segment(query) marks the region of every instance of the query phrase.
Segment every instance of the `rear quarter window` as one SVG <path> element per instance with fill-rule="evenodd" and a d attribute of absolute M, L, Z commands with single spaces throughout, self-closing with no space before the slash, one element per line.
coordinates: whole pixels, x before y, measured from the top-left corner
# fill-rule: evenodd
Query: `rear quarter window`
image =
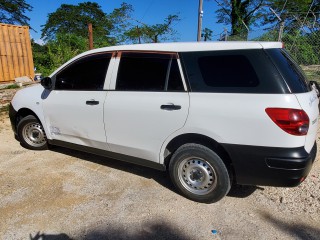
<path fill-rule="evenodd" d="M 288 52 L 287 52 L 283 49 L 267 49 L 266 51 L 271 58 L 277 68 L 287 84 L 290 89 L 291 93 L 302 93 L 310 91 L 310 88 L 306 77 L 303 71 L 299 66 L 290 56 Z"/>
<path fill-rule="evenodd" d="M 232 50 L 220 51 L 198 52 L 188 52 L 180 53 L 190 87 L 192 92 L 234 93 L 288 93 L 288 88 L 279 73 L 266 54 L 262 49 L 256 49 L 254 50 Z"/>
<path fill-rule="evenodd" d="M 229 55 L 225 56 L 209 56 L 199 57 L 198 63 L 201 73 L 203 79 L 205 84 L 210 87 L 257 87 L 259 84 L 259 80 L 255 71 L 248 59 L 242 55 Z"/>

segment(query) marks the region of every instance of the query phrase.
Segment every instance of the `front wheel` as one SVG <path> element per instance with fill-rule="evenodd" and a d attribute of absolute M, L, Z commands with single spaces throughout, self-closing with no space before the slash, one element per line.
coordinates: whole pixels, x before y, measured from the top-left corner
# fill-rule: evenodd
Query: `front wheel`
<path fill-rule="evenodd" d="M 43 150 L 48 148 L 47 140 L 45 132 L 41 124 L 37 118 L 31 115 L 30 115 L 21 119 L 18 124 L 17 129 L 18 136 L 22 146 L 29 149 L 34 150 Z"/>
<path fill-rule="evenodd" d="M 229 191 L 231 186 L 230 179 L 227 168 L 221 158 L 217 154 L 207 147 L 197 144 L 185 144 L 176 150 L 171 159 L 169 166 L 169 172 L 172 181 L 178 190 L 185 196 L 190 199 L 198 202 L 209 203 L 217 202 L 225 196 Z"/>

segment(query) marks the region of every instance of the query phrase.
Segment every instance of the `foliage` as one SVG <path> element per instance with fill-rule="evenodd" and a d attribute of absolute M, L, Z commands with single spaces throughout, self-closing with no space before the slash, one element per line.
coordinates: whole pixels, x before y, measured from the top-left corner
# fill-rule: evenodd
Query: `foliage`
<path fill-rule="evenodd" d="M 96 3 L 88 2 L 84 2 L 77 5 L 63 4 L 54 12 L 49 14 L 47 21 L 42 27 L 42 38 L 46 40 L 52 40 L 56 39 L 57 35 L 63 36 L 62 35 L 71 33 L 80 37 L 86 38 L 88 35 L 88 23 L 92 23 L 93 28 L 94 38 L 97 42 L 112 42 L 112 40 L 107 37 L 109 35 L 112 24 L 107 17 L 107 15 L 102 11 L 100 6 Z"/>
<path fill-rule="evenodd" d="M 202 31 L 201 37 L 203 37 L 204 41 L 211 40 L 212 40 L 212 35 L 213 31 L 212 30 L 208 28 L 204 28 Z"/>
<path fill-rule="evenodd" d="M 320 51 L 319 53 L 320 45 L 319 40 L 320 36 L 320 32 L 319 31 L 315 33 L 311 33 L 303 35 L 295 32 L 291 34 L 286 33 L 283 38 L 283 40 L 286 44 L 286 48 L 290 53 L 297 61 L 300 64 L 305 65 L 320 64 Z"/>
<path fill-rule="evenodd" d="M 174 39 L 176 32 L 172 26 L 180 20 L 178 15 L 170 15 L 165 19 L 163 23 L 159 24 L 150 25 L 139 22 L 139 27 L 134 27 L 133 22 L 138 22 L 130 17 L 133 11 L 132 5 L 123 2 L 120 7 L 115 9 L 109 14 L 103 12 L 101 8 L 97 3 L 88 2 L 84 2 L 77 5 L 63 4 L 54 12 L 49 14 L 46 24 L 42 26 L 42 36 L 45 40 L 45 45 L 41 46 L 33 41 L 32 43 L 34 62 L 37 71 L 47 76 L 64 63 L 78 54 L 88 49 L 88 43 L 87 38 L 88 32 L 87 23 L 92 23 L 93 27 L 93 31 L 94 47 L 102 47 L 112 45 L 120 44 L 125 42 L 129 43 L 141 41 L 146 42 L 156 42 L 170 40 Z"/>
<path fill-rule="evenodd" d="M 120 8 L 116 8 L 109 14 L 104 13 L 101 8 L 101 6 L 94 2 L 84 2 L 77 5 L 63 4 L 54 12 L 49 14 L 47 22 L 42 27 L 42 37 L 46 40 L 54 40 L 58 34 L 61 35 L 70 33 L 87 39 L 88 33 L 88 23 L 92 23 L 94 44 L 95 47 L 114 45 L 122 41 L 122 34 L 128 26 L 128 21 L 133 10 L 132 6 L 126 3 L 122 3 Z"/>
<path fill-rule="evenodd" d="M 279 20 L 276 15 L 270 12 L 270 6 L 274 10 L 285 23 L 285 28 L 287 32 L 301 27 L 302 26 L 308 28 L 309 31 L 314 31 L 319 30 L 320 19 L 316 17 L 315 13 L 320 11 L 320 1 L 314 0 L 312 5 L 310 5 L 313 0 L 289 0 L 291 1 L 283 0 L 268 0 L 268 7 L 263 13 L 263 19 L 262 24 L 273 24 L 279 22 Z"/>
<path fill-rule="evenodd" d="M 45 45 L 41 46 L 33 41 L 32 44 L 34 60 L 34 64 L 38 72 L 42 73 L 43 76 L 47 76 L 51 74 L 55 69 L 63 64 L 75 56 L 87 50 L 87 41 L 85 38 L 78 36 L 74 34 L 58 34 L 55 39 L 48 41 Z"/>
<path fill-rule="evenodd" d="M 9 85 L 2 89 L 13 89 L 20 88 L 20 86 L 16 84 L 13 84 Z"/>
<path fill-rule="evenodd" d="M 131 15 L 134 11 L 133 6 L 124 2 L 123 2 L 120 7 L 121 8 L 115 8 L 111 13 L 107 15 L 108 19 L 112 22 L 112 26 L 110 30 L 110 34 L 116 41 L 116 43 L 121 43 L 125 41 L 126 39 L 126 34 L 125 34 L 132 26 L 131 19 L 132 21 Z"/>
<path fill-rule="evenodd" d="M 161 42 L 159 41 L 175 40 L 175 35 L 178 33 L 173 29 L 173 24 L 179 22 L 180 20 L 179 16 L 177 15 L 169 15 L 169 16 L 165 18 L 164 23 L 161 24 L 149 25 L 142 23 L 140 24 L 143 26 L 137 26 L 133 27 L 126 32 L 125 34 L 130 41 L 142 43 L 140 42 L 154 43 Z"/>
<path fill-rule="evenodd" d="M 261 10 L 265 1 L 261 0 L 214 0 L 220 7 L 216 12 L 217 13 L 218 23 L 231 24 L 231 35 L 244 36 L 242 37 L 247 38 L 248 33 L 248 29 L 252 24 L 256 24 L 257 20 L 261 18 Z"/>
<path fill-rule="evenodd" d="M 300 30 L 296 30 L 291 32 L 285 32 L 282 39 L 285 45 L 286 50 L 290 52 L 291 56 L 301 65 L 311 65 L 315 64 L 320 65 L 320 40 L 319 42 L 320 36 L 320 31 L 315 32 L 306 34 L 301 34 Z M 253 40 L 257 41 L 273 41 L 278 38 L 278 31 L 274 30 L 271 30 L 266 33 L 260 37 Z"/>
<path fill-rule="evenodd" d="M 294 29 L 301 28 L 307 30 L 307 32 L 312 32 L 320 30 L 320 18 L 316 16 L 316 13 L 320 11 L 320 0 L 265 0 L 213 0 L 221 7 L 216 11 L 218 19 L 218 23 L 231 24 L 231 36 L 237 36 L 234 38 L 247 39 L 248 29 L 252 26 L 262 26 L 266 28 L 269 28 L 280 22 L 276 15 L 277 14 L 285 24 L 285 30 L 288 32 Z M 274 9 L 274 12 L 270 9 Z"/>
<path fill-rule="evenodd" d="M 28 25 L 29 20 L 30 20 L 25 14 L 26 11 L 30 11 L 32 10 L 32 6 L 28 4 L 25 0 L 0 0 L 0 22 L 5 23 L 11 24 L 15 24 Z"/>

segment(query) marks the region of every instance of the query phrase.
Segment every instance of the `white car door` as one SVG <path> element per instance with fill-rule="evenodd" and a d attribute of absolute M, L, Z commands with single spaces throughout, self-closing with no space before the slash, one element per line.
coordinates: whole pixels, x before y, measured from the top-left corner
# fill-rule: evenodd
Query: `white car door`
<path fill-rule="evenodd" d="M 60 141 L 102 149 L 108 149 L 107 146 L 103 118 L 103 107 L 107 92 L 103 90 L 109 63 L 112 55 L 111 53 L 105 53 L 86 56 L 70 64 L 65 68 L 58 72 L 53 78 L 55 82 L 54 88 L 48 95 L 43 97 L 43 107 L 46 124 L 50 132 L 48 137 L 56 141 Z"/>
<path fill-rule="evenodd" d="M 159 155 L 161 147 L 166 138 L 176 131 L 184 126 L 188 115 L 189 103 L 189 97 L 185 83 L 182 78 L 179 63 L 175 54 L 152 53 L 123 52 L 118 54 L 109 92 L 106 99 L 104 115 L 106 132 L 108 139 L 108 143 L 111 151 L 139 158 L 150 160 L 154 162 L 159 162 Z"/>

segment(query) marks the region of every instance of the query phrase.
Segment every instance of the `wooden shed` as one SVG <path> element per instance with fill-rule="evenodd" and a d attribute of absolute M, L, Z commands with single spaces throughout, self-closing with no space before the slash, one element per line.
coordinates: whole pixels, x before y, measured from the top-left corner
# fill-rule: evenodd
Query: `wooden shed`
<path fill-rule="evenodd" d="M 34 66 L 31 45 L 29 30 L 29 26 L 19 26 L 0 23 L 0 83 L 5 82 L 14 81 L 18 77 L 27 76 L 33 79 L 34 77 Z"/>

